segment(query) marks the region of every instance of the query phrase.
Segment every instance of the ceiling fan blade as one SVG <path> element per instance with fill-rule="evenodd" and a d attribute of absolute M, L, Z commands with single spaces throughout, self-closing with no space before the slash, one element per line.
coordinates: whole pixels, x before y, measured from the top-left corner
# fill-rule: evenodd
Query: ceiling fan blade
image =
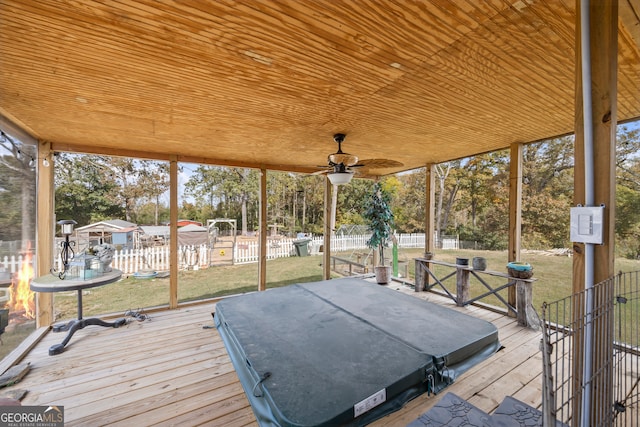
<path fill-rule="evenodd" d="M 322 170 L 311 173 L 310 175 L 316 175 L 325 174 L 331 171 L 328 169 L 324 169 L 326 170 Z"/>

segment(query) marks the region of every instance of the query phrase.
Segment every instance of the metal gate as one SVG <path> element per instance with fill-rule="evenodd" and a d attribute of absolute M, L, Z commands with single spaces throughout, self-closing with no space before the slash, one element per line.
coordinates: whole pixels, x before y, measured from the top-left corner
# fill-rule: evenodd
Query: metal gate
<path fill-rule="evenodd" d="M 640 300 L 640 271 L 620 274 L 596 285 L 591 289 L 543 306 L 543 336 L 542 341 L 543 363 L 543 408 L 545 425 L 552 426 L 558 421 L 573 426 L 583 425 L 598 426 L 640 426 L 639 393 L 640 351 L 639 346 Z M 594 361 L 585 362 L 583 347 L 586 334 L 591 332 L 592 351 L 588 352 Z M 595 302 L 592 313 L 584 313 L 585 301 L 589 298 Z M 589 423 L 580 424 L 581 413 L 589 413 Z M 593 366 L 590 372 L 583 366 Z"/>

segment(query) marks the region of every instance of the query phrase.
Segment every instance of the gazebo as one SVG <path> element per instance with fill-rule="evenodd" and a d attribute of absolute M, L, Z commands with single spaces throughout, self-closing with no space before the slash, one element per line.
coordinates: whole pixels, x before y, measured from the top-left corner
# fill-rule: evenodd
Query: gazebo
<path fill-rule="evenodd" d="M 38 147 L 38 273 L 45 274 L 53 254 L 53 167 L 56 152 L 89 153 L 168 161 L 170 165 L 172 255 L 177 266 L 178 161 L 261 169 L 261 197 L 259 289 L 264 289 L 266 278 L 266 174 L 271 170 L 313 174 L 335 149 L 334 133 L 347 134 L 343 149 L 369 161 L 368 176 L 374 178 L 426 166 L 425 250 L 433 250 L 434 164 L 500 149 L 511 149 L 509 260 L 519 260 L 522 151 L 524 144 L 571 133 L 576 134 L 575 206 L 604 206 L 602 244 L 575 242 L 574 291 L 612 276 L 615 190 L 614 144 L 616 123 L 640 118 L 640 6 L 637 0 L 573 1 L 498 0 L 493 2 L 329 1 L 157 2 L 132 0 L 79 2 L 0 1 L 0 129 Z M 52 323 L 51 295 L 37 294 L 39 326 Z M 325 278 L 329 278 L 330 224 L 325 219 Z M 170 307 L 177 307 L 177 269 L 171 270 Z M 324 203 L 330 205 L 333 188 L 327 180 Z"/>

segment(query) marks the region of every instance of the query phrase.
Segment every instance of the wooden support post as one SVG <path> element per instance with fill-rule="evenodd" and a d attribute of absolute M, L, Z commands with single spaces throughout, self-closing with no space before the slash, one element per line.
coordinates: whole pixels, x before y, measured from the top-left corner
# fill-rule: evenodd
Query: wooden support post
<path fill-rule="evenodd" d="M 425 261 L 421 259 L 415 259 L 414 288 L 415 291 L 418 292 L 428 289 L 427 285 L 427 281 L 428 273 L 424 269 L 425 265 Z"/>
<path fill-rule="evenodd" d="M 523 145 L 520 143 L 513 143 L 510 149 L 510 172 L 509 213 L 508 257 L 508 262 L 520 261 L 522 210 L 522 172 Z M 515 288 L 511 286 L 508 290 L 508 303 L 512 306 L 516 306 L 517 297 Z M 510 310 L 508 315 L 513 316 L 513 314 Z"/>
<path fill-rule="evenodd" d="M 469 268 L 462 268 L 458 266 L 456 268 L 456 286 L 457 290 L 456 299 L 456 306 L 462 307 L 469 298 L 470 273 Z"/>
<path fill-rule="evenodd" d="M 266 290 L 266 277 L 267 255 L 267 205 L 267 170 L 263 168 L 260 172 L 259 205 L 259 264 L 258 268 L 259 272 L 258 283 L 258 290 L 262 291 Z"/>
<path fill-rule="evenodd" d="M 325 192 L 324 203 L 325 207 L 324 214 L 324 231 L 323 254 L 323 280 L 329 280 L 331 276 L 331 243 L 332 231 L 330 221 L 331 223 L 331 215 L 332 209 L 331 205 L 332 195 L 332 185 L 327 177 L 325 180 Z"/>
<path fill-rule="evenodd" d="M 526 280 L 516 280 L 515 284 L 516 296 L 516 305 L 515 305 L 517 312 L 517 321 L 520 326 L 530 327 L 536 329 L 539 327 L 537 320 L 537 318 L 534 313 L 532 292 L 533 286 L 533 281 Z"/>
<path fill-rule="evenodd" d="M 426 164 L 425 195 L 425 252 L 434 252 L 435 248 L 435 235 L 434 237 L 435 229 L 435 177 L 434 164 Z"/>
<path fill-rule="evenodd" d="M 435 253 L 435 174 L 435 164 L 426 164 L 425 191 L 425 252 Z M 425 272 L 421 282 L 415 281 L 415 291 L 429 290 L 430 286 L 431 277 Z M 416 275 L 419 273 L 416 267 Z M 417 286 L 419 282 L 421 286 Z M 429 267 L 428 262 L 426 267 Z"/>
<path fill-rule="evenodd" d="M 178 272 L 179 268 L 178 253 L 178 235 L 177 231 L 178 213 L 178 171 L 177 156 L 172 155 L 170 162 L 170 238 L 170 267 L 169 308 L 174 309 L 178 307 Z"/>
<path fill-rule="evenodd" d="M 54 158 L 50 142 L 38 142 L 37 204 L 36 213 L 36 262 L 36 276 L 42 276 L 48 274 L 54 257 L 53 252 L 55 230 L 54 211 Z M 54 322 L 53 309 L 53 293 L 39 292 L 36 295 L 36 327 L 50 326 Z M 42 162 L 46 159 L 49 166 L 45 167 Z"/>
<path fill-rule="evenodd" d="M 576 31 L 575 152 L 574 183 L 574 205 L 586 205 L 586 170 L 591 166 L 594 177 L 593 206 L 604 206 L 603 228 L 604 244 L 595 246 L 593 260 L 585 259 L 585 243 L 573 243 L 573 293 L 580 293 L 588 287 L 585 281 L 585 262 L 593 262 L 593 285 L 614 276 L 615 200 L 615 140 L 617 121 L 617 60 L 618 0 L 604 0 L 588 2 L 589 20 L 583 19 L 582 13 L 576 13 Z M 592 373 L 599 372 L 598 378 L 591 384 L 591 414 L 581 414 L 579 387 L 591 379 L 584 377 L 582 361 L 584 337 L 581 332 L 574 335 L 574 368 L 572 374 L 576 405 L 572 408 L 576 425 L 595 425 L 597 412 L 610 411 L 613 403 L 611 364 L 607 364 L 606 356 L 612 353 L 613 338 L 612 316 L 606 313 L 594 319 L 594 329 L 605 333 L 595 334 L 591 350 L 592 360 Z M 591 117 L 584 117 L 585 106 L 582 63 L 589 48 L 589 62 L 587 66 L 590 71 L 591 79 L 585 92 L 590 94 Z M 593 163 L 587 166 L 585 156 L 585 122 L 593 137 Z M 580 323 L 585 315 L 584 307 L 576 297 L 572 311 L 575 321 Z M 589 46 L 582 46 L 581 35 L 583 26 L 589 26 Z M 604 302 L 594 295 L 594 307 L 604 306 Z M 582 0 L 576 0 L 576 11 L 582 10 Z"/>

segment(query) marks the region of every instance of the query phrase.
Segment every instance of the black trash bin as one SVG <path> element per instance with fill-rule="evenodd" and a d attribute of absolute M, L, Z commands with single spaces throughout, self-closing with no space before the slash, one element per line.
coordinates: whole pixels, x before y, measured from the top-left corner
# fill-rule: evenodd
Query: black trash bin
<path fill-rule="evenodd" d="M 293 241 L 295 247 L 296 253 L 296 255 L 301 257 L 304 256 L 309 256 L 309 250 L 308 246 L 311 241 L 311 239 L 299 239 Z"/>

